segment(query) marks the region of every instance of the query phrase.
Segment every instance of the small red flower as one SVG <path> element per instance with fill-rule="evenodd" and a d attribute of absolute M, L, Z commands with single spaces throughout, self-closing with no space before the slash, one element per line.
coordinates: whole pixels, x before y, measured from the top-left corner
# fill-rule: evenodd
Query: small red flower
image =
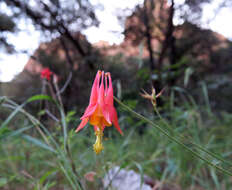
<path fill-rule="evenodd" d="M 44 68 L 41 72 L 41 76 L 39 76 L 43 79 L 47 79 L 49 82 L 51 78 L 51 74 L 52 76 L 53 72 L 51 72 L 49 68 Z"/>
<path fill-rule="evenodd" d="M 113 90 L 111 77 L 110 73 L 104 73 L 104 71 L 98 71 L 92 87 L 90 99 L 88 107 L 86 109 L 84 114 L 81 118 L 81 122 L 76 131 L 77 132 L 83 128 L 88 122 L 92 125 L 94 126 L 95 133 L 97 137 L 96 142 L 94 145 L 94 149 L 97 154 L 101 152 L 103 148 L 102 142 L 103 132 L 104 128 L 107 127 L 114 125 L 117 130 L 118 130 L 120 134 L 123 134 L 118 123 L 118 119 L 116 109 L 114 108 L 113 101 Z"/>

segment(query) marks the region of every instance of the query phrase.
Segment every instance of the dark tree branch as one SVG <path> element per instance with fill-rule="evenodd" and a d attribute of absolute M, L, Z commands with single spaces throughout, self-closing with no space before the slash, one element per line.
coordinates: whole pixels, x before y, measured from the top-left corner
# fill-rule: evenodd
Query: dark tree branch
<path fill-rule="evenodd" d="M 68 29 L 64 24 L 62 21 L 58 21 L 57 18 L 58 13 L 56 12 L 51 11 L 51 9 L 42 1 L 39 2 L 44 6 L 44 8 L 50 15 L 54 20 L 56 22 L 57 26 L 57 28 L 59 32 L 61 35 L 65 35 L 73 44 L 78 51 L 83 57 L 87 55 L 86 54 L 85 52 L 78 41 L 75 39 L 73 37 Z"/>
<path fill-rule="evenodd" d="M 61 46 L 62 46 L 64 51 L 65 51 L 65 55 L 68 62 L 69 68 L 71 71 L 73 67 L 73 65 L 74 65 L 71 57 L 69 53 L 68 47 L 66 46 L 65 41 L 62 36 L 61 38 L 60 36 L 60 40 Z"/>
<path fill-rule="evenodd" d="M 84 59 L 92 53 L 91 48 L 92 50 L 91 45 L 89 45 L 89 49 L 86 53 L 78 40 L 74 38 L 72 34 L 68 28 L 65 24 L 65 23 L 62 19 L 60 20 L 57 19 L 58 14 L 58 10 L 56 11 L 52 11 L 49 6 L 45 3 L 43 1 L 39 0 L 39 3 L 43 6 L 44 12 L 45 10 L 49 14 L 52 19 L 54 23 L 48 24 L 42 20 L 46 17 L 37 11 L 33 10 L 27 5 L 18 0 L 6 0 L 8 4 L 12 5 L 24 11 L 25 14 L 34 21 L 34 23 L 38 25 L 43 29 L 47 30 L 51 32 L 53 31 L 57 31 L 60 35 L 65 37 L 71 42 L 78 52 Z M 89 60 L 87 61 L 86 61 L 91 69 L 95 68 L 94 67 L 94 64 Z M 71 63 L 69 57 L 67 62 Z M 67 53 L 66 56 L 67 58 Z"/>
<path fill-rule="evenodd" d="M 152 43 L 152 39 L 151 30 L 149 16 L 150 10 L 148 10 L 146 3 L 148 2 L 145 0 L 144 3 L 144 15 L 143 13 L 144 18 L 142 19 L 144 19 L 145 31 L 145 35 L 148 49 L 149 53 L 150 66 L 151 74 L 154 70 L 155 68 L 155 63 L 153 55 Z"/>
<path fill-rule="evenodd" d="M 174 0 L 172 0 L 169 12 L 168 22 L 167 29 L 165 36 L 165 40 L 164 40 L 160 55 L 158 61 L 158 67 L 161 68 L 165 55 L 165 54 L 169 47 L 170 48 L 171 54 L 170 58 L 170 62 L 171 64 L 175 64 L 175 39 L 173 35 L 174 29 L 173 21 L 174 13 L 175 10 L 174 5 L 175 5 Z"/>
<path fill-rule="evenodd" d="M 56 27 L 52 25 L 48 25 L 43 22 L 42 21 L 43 17 L 44 18 L 40 13 L 36 12 L 35 12 L 32 10 L 26 5 L 21 3 L 20 1 L 16 0 L 6 0 L 7 3 L 13 5 L 18 8 L 22 10 L 24 10 L 25 14 L 31 18 L 35 23 L 39 25 L 43 28 L 51 31 L 54 30 L 55 30 Z"/>

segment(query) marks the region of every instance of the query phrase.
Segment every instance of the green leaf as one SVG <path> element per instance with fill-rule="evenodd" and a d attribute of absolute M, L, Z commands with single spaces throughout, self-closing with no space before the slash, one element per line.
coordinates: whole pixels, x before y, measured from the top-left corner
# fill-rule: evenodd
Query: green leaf
<path fill-rule="evenodd" d="M 185 88 L 187 86 L 191 75 L 193 74 L 194 70 L 190 67 L 189 67 L 185 70 L 184 83 Z"/>
<path fill-rule="evenodd" d="M 60 164 L 60 168 L 61 170 L 64 174 L 72 187 L 72 189 L 77 190 L 77 188 L 73 181 L 69 175 L 69 174 L 65 168 L 64 169 L 63 165 Z"/>
<path fill-rule="evenodd" d="M 53 97 L 49 97 L 51 96 L 40 94 L 42 95 L 37 95 L 33 96 L 27 100 L 27 104 L 28 103 L 33 101 L 42 100 L 55 101 L 51 98 Z"/>
<path fill-rule="evenodd" d="M 40 110 L 38 114 L 40 116 L 45 115 L 46 114 L 45 110 Z"/>
<path fill-rule="evenodd" d="M 54 181 L 52 182 L 47 182 L 46 185 L 45 185 L 43 190 L 49 190 L 49 189 L 57 184 L 58 183 Z"/>
<path fill-rule="evenodd" d="M 141 182 L 140 183 L 140 190 L 141 190 L 144 182 L 144 173 L 143 168 L 139 163 L 135 162 L 134 162 L 136 166 L 139 170 Z"/>
<path fill-rule="evenodd" d="M 0 97 L 0 105 L 4 103 L 6 99 L 6 97 L 2 96 L 4 97 Z"/>
<path fill-rule="evenodd" d="M 56 153 L 56 151 L 51 147 L 39 140 L 35 138 L 28 135 L 23 135 L 22 137 L 27 141 L 32 143 L 36 145 L 37 146 L 50 151 L 54 153 Z"/>
<path fill-rule="evenodd" d="M 201 82 L 202 89 L 203 93 L 207 108 L 209 115 L 213 115 L 212 114 L 209 98 L 207 86 L 205 82 Z"/>
<path fill-rule="evenodd" d="M 56 172 L 56 169 L 51 170 L 46 172 L 45 173 L 40 179 L 39 182 L 42 186 L 43 185 L 46 179 L 54 173 Z"/>
<path fill-rule="evenodd" d="M 19 135 L 25 131 L 33 127 L 34 126 L 29 126 L 27 127 L 21 128 L 17 130 L 13 130 L 9 132 L 7 132 L 7 133 L 0 136 L 0 140 L 7 138 L 12 137 Z"/>
<path fill-rule="evenodd" d="M 215 184 L 216 188 L 216 189 L 220 189 L 220 181 L 219 183 L 218 178 L 216 174 L 214 169 L 212 168 L 210 171 L 210 173 Z"/>
<path fill-rule="evenodd" d="M 0 187 L 2 187 L 6 185 L 7 183 L 7 179 L 5 178 L 0 178 Z"/>
<path fill-rule="evenodd" d="M 0 127 L 0 131 L 8 125 L 8 124 L 14 117 L 22 108 L 26 103 L 25 103 L 21 104 L 21 105 L 16 107 L 16 108 L 8 117 L 1 125 Z"/>
<path fill-rule="evenodd" d="M 74 111 L 69 111 L 66 116 L 66 120 L 65 118 L 66 122 L 67 123 L 68 123 L 73 120 L 74 120 L 74 117 L 73 116 L 77 113 Z"/>
<path fill-rule="evenodd" d="M 66 119 L 64 111 L 60 108 L 61 118 L 61 122 L 63 130 L 64 140 L 64 147 L 66 147 L 67 143 L 67 126 Z"/>

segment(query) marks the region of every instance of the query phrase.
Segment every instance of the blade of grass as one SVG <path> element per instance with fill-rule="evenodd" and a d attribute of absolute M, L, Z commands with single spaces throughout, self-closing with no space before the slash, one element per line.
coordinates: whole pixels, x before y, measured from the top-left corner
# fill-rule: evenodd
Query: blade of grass
<path fill-rule="evenodd" d="M 35 138 L 28 135 L 22 135 L 23 139 L 25 139 L 25 140 L 34 144 L 37 146 L 50 151 L 54 153 L 57 153 L 54 149 L 41 141 Z"/>
<path fill-rule="evenodd" d="M 68 180 L 72 188 L 72 189 L 77 190 L 77 188 L 75 184 L 73 182 L 71 178 L 63 166 L 60 164 L 60 168 Z"/>
<path fill-rule="evenodd" d="M 9 123 L 17 114 L 22 108 L 22 107 L 26 105 L 26 102 L 24 102 L 24 103 L 16 107 L 16 108 L 7 118 L 1 125 L 0 128 L 0 130 L 3 130 Z M 4 105 L 3 103 L 2 105 Z"/>
<path fill-rule="evenodd" d="M 28 118 L 36 128 L 39 132 L 47 144 L 45 144 L 41 141 L 30 136 L 27 136 L 26 139 L 38 145 L 43 148 L 51 150 L 55 150 L 53 152 L 57 154 L 58 162 L 61 162 L 65 164 L 65 167 L 62 168 L 67 171 L 65 173 L 66 178 L 67 177 L 68 171 L 72 173 L 69 174 L 71 174 L 76 187 L 80 187 L 78 188 L 83 190 L 82 185 L 79 179 L 79 176 L 77 177 L 70 168 L 72 168 L 72 167 L 68 158 L 67 159 L 67 155 L 61 148 L 51 134 L 43 124 L 37 119 L 17 104 L 9 99 L 6 98 L 6 104 L 4 104 L 4 107 L 9 108 L 13 110 L 18 110 Z M 35 97 L 29 101 L 25 102 L 27 103 L 38 99 L 41 98 L 41 97 Z M 63 117 L 64 119 L 63 124 L 65 124 L 65 131 L 67 130 L 66 126 L 65 117 Z M 55 145 L 56 150 L 51 146 L 50 141 Z M 42 97 L 43 98 L 47 99 L 49 97 Z M 55 102 L 58 107 L 59 109 L 59 105 Z M 65 116 L 64 114 L 63 112 L 63 116 Z M 67 139 L 67 134 L 66 137 Z"/>
<path fill-rule="evenodd" d="M 16 130 L 14 131 L 7 132 L 6 134 L 0 136 L 0 140 L 4 140 L 2 139 L 13 137 L 21 134 L 27 130 L 32 128 L 34 126 L 27 126 L 29 127 L 24 127 Z"/>
<path fill-rule="evenodd" d="M 30 97 L 27 101 L 27 103 L 29 103 L 33 101 L 44 100 L 48 100 L 49 101 L 56 102 L 51 98 L 53 97 L 49 97 L 51 96 L 40 94 L 42 95 L 37 95 Z"/>
<path fill-rule="evenodd" d="M 203 152 L 206 153 L 212 157 L 215 158 L 220 161 L 230 166 L 232 166 L 232 164 L 229 162 L 225 160 L 220 156 L 215 154 L 216 153 L 211 152 L 205 148 L 194 142 L 190 140 L 188 140 L 188 144 L 189 143 L 197 148 Z M 186 141 L 186 137 L 178 134 L 178 133 L 171 129 L 171 127 L 163 118 L 160 114 L 157 108 L 155 106 L 154 109 L 159 118 L 167 127 L 169 132 L 173 134 L 174 134 L 180 138 L 184 141 Z M 190 139 L 190 137 L 187 138 Z"/>
<path fill-rule="evenodd" d="M 232 176 L 232 172 L 229 171 L 221 167 L 216 165 L 216 164 L 211 163 L 210 161 L 206 159 L 197 152 L 194 152 L 193 150 L 183 143 L 178 139 L 174 137 L 165 130 L 163 129 L 159 126 L 150 120 L 136 112 L 129 107 L 123 103 L 118 99 L 115 97 L 114 96 L 115 101 L 119 103 L 122 107 L 131 113 L 138 118 L 145 121 L 162 133 L 170 139 L 170 140 L 175 142 L 181 146 L 185 149 L 189 151 L 192 155 L 200 159 L 209 165 L 215 168 L 225 174 Z"/>

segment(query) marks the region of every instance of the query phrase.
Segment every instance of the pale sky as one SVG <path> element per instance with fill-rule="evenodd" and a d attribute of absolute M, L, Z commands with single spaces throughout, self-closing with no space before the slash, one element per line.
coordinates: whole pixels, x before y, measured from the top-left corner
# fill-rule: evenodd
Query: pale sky
<path fill-rule="evenodd" d="M 101 40 L 107 41 L 111 44 L 115 43 L 118 44 L 123 41 L 123 35 L 120 33 L 123 31 L 123 27 L 119 23 L 116 16 L 119 9 L 127 8 L 131 9 L 136 5 L 143 2 L 143 0 L 92 0 L 91 2 L 94 4 L 100 3 L 104 5 L 104 10 L 97 10 L 96 14 L 100 22 L 99 28 L 94 27 L 87 29 L 84 33 L 92 44 Z M 17 34 L 9 35 L 9 42 L 15 45 L 16 49 L 21 51 L 26 50 L 32 55 L 35 50 L 43 39 L 42 35 L 34 29 L 33 25 L 28 21 L 26 22 L 20 22 L 19 27 L 22 31 Z M 213 30 L 222 34 L 228 38 L 232 39 L 232 28 L 229 24 L 232 17 L 232 11 L 225 8 L 221 10 L 218 14 L 216 18 L 214 18 L 214 10 L 220 0 L 214 0 L 214 3 L 204 8 L 202 20 L 205 24 L 208 19 L 213 18 L 213 21 L 209 25 L 203 24 L 204 28 L 209 28 Z M 0 81 L 9 81 L 17 74 L 22 71 L 29 58 L 28 55 L 21 53 L 10 55 L 5 54 L 0 50 Z M 184 0 L 178 0 L 180 2 Z M 180 21 L 176 21 L 176 23 Z"/>

